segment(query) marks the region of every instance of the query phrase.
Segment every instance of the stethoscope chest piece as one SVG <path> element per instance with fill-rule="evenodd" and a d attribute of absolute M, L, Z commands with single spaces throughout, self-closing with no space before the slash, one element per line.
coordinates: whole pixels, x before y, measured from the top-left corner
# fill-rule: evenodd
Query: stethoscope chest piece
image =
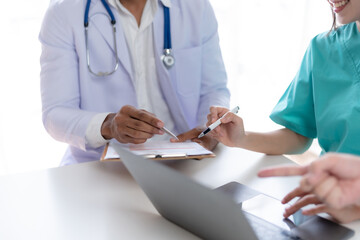
<path fill-rule="evenodd" d="M 175 59 L 172 55 L 171 53 L 171 49 L 165 49 L 164 52 L 164 56 L 163 54 L 161 58 L 163 62 L 163 63 L 167 69 L 170 69 L 175 63 Z"/>

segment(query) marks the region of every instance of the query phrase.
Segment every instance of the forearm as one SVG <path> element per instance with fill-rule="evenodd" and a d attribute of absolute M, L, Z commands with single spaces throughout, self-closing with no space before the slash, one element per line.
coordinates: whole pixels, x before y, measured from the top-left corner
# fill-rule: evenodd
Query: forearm
<path fill-rule="evenodd" d="M 55 139 L 59 141 L 64 142 L 79 149 L 86 150 L 87 146 L 85 137 L 86 133 L 86 129 L 89 123 L 96 113 L 86 111 L 72 108 L 61 107 L 57 107 L 43 112 L 43 123 L 45 128 L 50 135 Z"/>
<path fill-rule="evenodd" d="M 311 144 L 312 140 L 296 133 L 288 129 L 284 128 L 284 129 L 277 130 L 272 132 L 264 133 L 246 132 L 244 138 L 238 143 L 238 147 L 253 151 L 259 152 L 271 155 L 290 154 L 300 153 L 305 151 Z"/>

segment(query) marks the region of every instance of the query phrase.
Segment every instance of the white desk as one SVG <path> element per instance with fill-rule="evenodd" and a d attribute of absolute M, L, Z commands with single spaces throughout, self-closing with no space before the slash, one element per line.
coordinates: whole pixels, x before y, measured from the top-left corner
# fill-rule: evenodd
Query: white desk
<path fill-rule="evenodd" d="M 92 162 L 82 164 L 28 173 L 0 177 L 0 239 L 8 240 L 31 239 L 64 239 L 68 240 L 77 239 L 106 239 L 197 239 L 197 237 L 164 219 L 158 214 L 145 195 L 129 174 L 121 162 Z M 218 156 L 214 159 L 174 161 L 169 161 L 165 163 L 199 182 L 212 188 L 220 186 L 231 181 L 238 181 L 280 199 L 297 184 L 298 178 L 277 178 L 261 179 L 257 178 L 255 173 L 261 168 L 270 165 L 290 162 L 287 158 L 280 156 L 268 156 L 239 149 L 234 149 L 218 146 L 215 152 Z M 355 239 L 360 239 L 360 221 L 346 225 L 356 231 Z"/>

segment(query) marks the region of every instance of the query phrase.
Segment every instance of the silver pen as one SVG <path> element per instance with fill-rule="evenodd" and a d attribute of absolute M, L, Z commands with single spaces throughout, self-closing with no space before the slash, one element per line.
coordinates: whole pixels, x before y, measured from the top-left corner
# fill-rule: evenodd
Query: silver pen
<path fill-rule="evenodd" d="M 177 140 L 179 140 L 176 135 L 169 130 L 167 128 L 163 127 L 162 130 L 167 133 L 167 134 L 171 136 Z"/>

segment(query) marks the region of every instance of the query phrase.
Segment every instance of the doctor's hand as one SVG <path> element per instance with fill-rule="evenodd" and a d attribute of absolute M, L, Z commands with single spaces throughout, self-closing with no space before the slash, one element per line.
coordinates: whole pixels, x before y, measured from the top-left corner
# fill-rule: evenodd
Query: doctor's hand
<path fill-rule="evenodd" d="M 108 115 L 104 121 L 101 128 L 101 133 L 104 138 L 108 140 L 114 138 L 121 143 L 133 143 L 138 144 L 146 142 L 146 140 L 154 136 L 154 134 L 159 134 L 161 135 L 165 133 L 160 129 L 165 125 L 162 121 L 155 117 L 155 115 L 144 110 L 139 110 L 132 106 L 126 105 L 121 108 L 119 112 Z"/>
<path fill-rule="evenodd" d="M 209 150 L 213 150 L 216 146 L 218 143 L 218 141 L 210 136 L 205 135 L 205 136 L 199 139 L 198 137 L 201 132 L 205 130 L 205 128 L 203 128 L 197 127 L 199 128 L 195 128 L 187 132 L 181 134 L 177 136 L 179 140 L 173 139 L 175 138 L 170 139 L 171 142 L 183 142 L 189 140 L 196 142 L 203 146 L 205 148 Z"/>
<path fill-rule="evenodd" d="M 210 113 L 207 117 L 208 121 L 206 125 L 209 126 L 225 114 L 227 115 L 221 120 L 221 124 L 207 134 L 211 136 L 219 141 L 225 145 L 231 147 L 240 146 L 240 144 L 245 138 L 245 133 L 244 126 L 242 118 L 231 112 L 229 112 L 229 109 L 221 107 L 216 107 L 212 106 L 210 109 Z"/>
<path fill-rule="evenodd" d="M 323 156 L 309 165 L 305 166 L 283 166 L 265 169 L 258 173 L 259 177 L 282 176 L 292 176 L 299 175 L 303 176 L 298 187 L 283 198 L 283 203 L 287 203 L 294 198 L 309 194 L 313 194 L 320 200 L 328 206 L 334 209 L 339 209 L 356 204 L 360 207 L 360 157 L 348 154 L 330 153 Z"/>
<path fill-rule="evenodd" d="M 321 201 L 316 195 L 309 193 L 305 193 L 304 195 L 299 193 L 298 197 L 300 197 L 295 203 L 285 209 L 283 216 L 286 218 L 295 213 L 302 208 L 307 206 L 307 208 L 302 210 L 302 214 L 309 216 L 318 214 L 322 213 L 326 213 L 328 214 L 338 221 L 342 223 L 348 223 L 360 219 L 360 206 L 354 204 L 344 207 L 340 209 L 333 208 Z M 308 206 L 311 205 L 311 207 Z"/>

